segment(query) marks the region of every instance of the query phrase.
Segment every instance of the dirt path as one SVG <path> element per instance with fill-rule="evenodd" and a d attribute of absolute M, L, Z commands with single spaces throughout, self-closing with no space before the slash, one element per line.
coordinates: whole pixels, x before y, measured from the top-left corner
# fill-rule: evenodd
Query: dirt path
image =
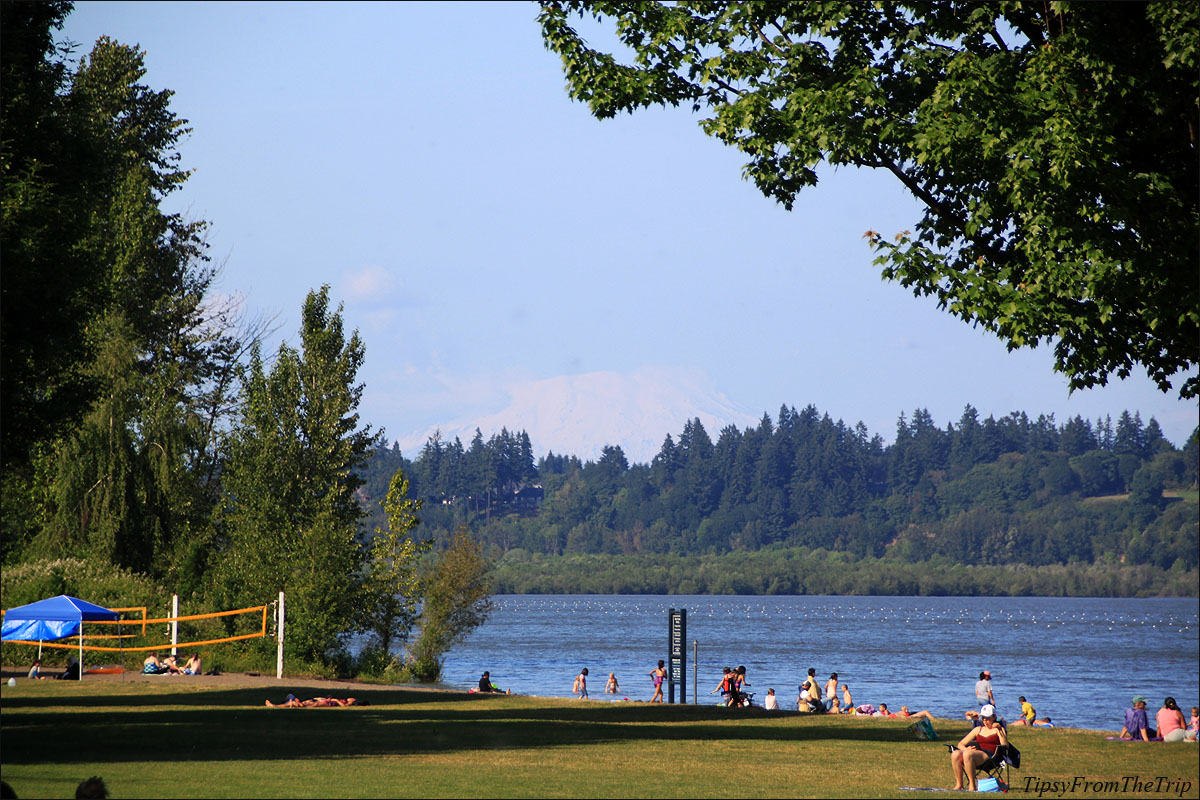
<path fill-rule="evenodd" d="M 362 692 L 374 689 L 383 690 L 399 688 L 413 691 L 452 692 L 448 689 L 409 685 L 395 685 L 364 683 L 356 681 L 293 677 L 284 676 L 281 680 L 272 675 L 259 675 L 244 673 L 223 673 L 219 675 L 186 676 L 148 675 L 128 671 L 122 674 L 85 674 L 83 681 L 121 682 L 172 683 L 176 682 L 194 685 L 228 688 L 263 688 L 294 687 L 315 688 L 327 691 L 339 691 L 356 690 Z M 0 672 L 3 682 L 14 676 L 20 684 L 25 681 L 28 669 L 2 668 Z M 56 674 L 58 670 L 44 670 L 45 674 Z"/>

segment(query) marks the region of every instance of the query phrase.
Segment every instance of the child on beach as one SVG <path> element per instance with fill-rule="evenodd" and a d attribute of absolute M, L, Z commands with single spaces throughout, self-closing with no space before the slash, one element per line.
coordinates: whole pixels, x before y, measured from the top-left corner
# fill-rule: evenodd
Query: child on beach
<path fill-rule="evenodd" d="M 619 693 L 619 685 L 614 673 L 610 672 L 605 688 L 605 693 L 614 694 Z"/>
<path fill-rule="evenodd" d="M 588 672 L 588 668 L 583 668 L 578 676 L 576 676 L 573 686 L 573 693 L 579 695 L 579 699 L 588 699 L 588 695 L 586 683 Z"/>

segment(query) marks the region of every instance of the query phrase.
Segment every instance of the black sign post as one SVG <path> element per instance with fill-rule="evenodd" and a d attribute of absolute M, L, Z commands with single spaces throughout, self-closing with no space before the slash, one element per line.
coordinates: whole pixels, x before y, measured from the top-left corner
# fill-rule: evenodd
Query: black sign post
<path fill-rule="evenodd" d="M 669 621 L 668 650 L 669 654 L 668 671 L 668 702 L 675 703 L 675 691 L 677 684 L 679 688 L 680 703 L 686 704 L 686 609 L 677 609 L 671 608 L 669 612 Z"/>

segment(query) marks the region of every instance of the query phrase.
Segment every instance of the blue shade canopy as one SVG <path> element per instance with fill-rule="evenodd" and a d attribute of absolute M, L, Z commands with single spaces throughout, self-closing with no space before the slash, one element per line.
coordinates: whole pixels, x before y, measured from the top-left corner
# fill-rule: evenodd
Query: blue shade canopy
<path fill-rule="evenodd" d="M 11 609 L 5 612 L 1 639 L 6 640 L 39 641 L 60 639 L 77 633 L 83 621 L 118 620 L 118 613 L 98 605 L 67 595 L 54 597 Z"/>

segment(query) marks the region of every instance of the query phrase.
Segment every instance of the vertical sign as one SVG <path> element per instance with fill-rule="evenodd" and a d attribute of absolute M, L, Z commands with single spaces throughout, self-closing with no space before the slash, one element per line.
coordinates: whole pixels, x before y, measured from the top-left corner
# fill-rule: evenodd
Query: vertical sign
<path fill-rule="evenodd" d="M 668 702 L 675 703 L 675 689 L 678 684 L 680 695 L 680 702 L 686 704 L 686 609 L 677 610 L 673 608 L 669 610 L 669 635 L 668 650 L 669 654 L 668 669 Z"/>

